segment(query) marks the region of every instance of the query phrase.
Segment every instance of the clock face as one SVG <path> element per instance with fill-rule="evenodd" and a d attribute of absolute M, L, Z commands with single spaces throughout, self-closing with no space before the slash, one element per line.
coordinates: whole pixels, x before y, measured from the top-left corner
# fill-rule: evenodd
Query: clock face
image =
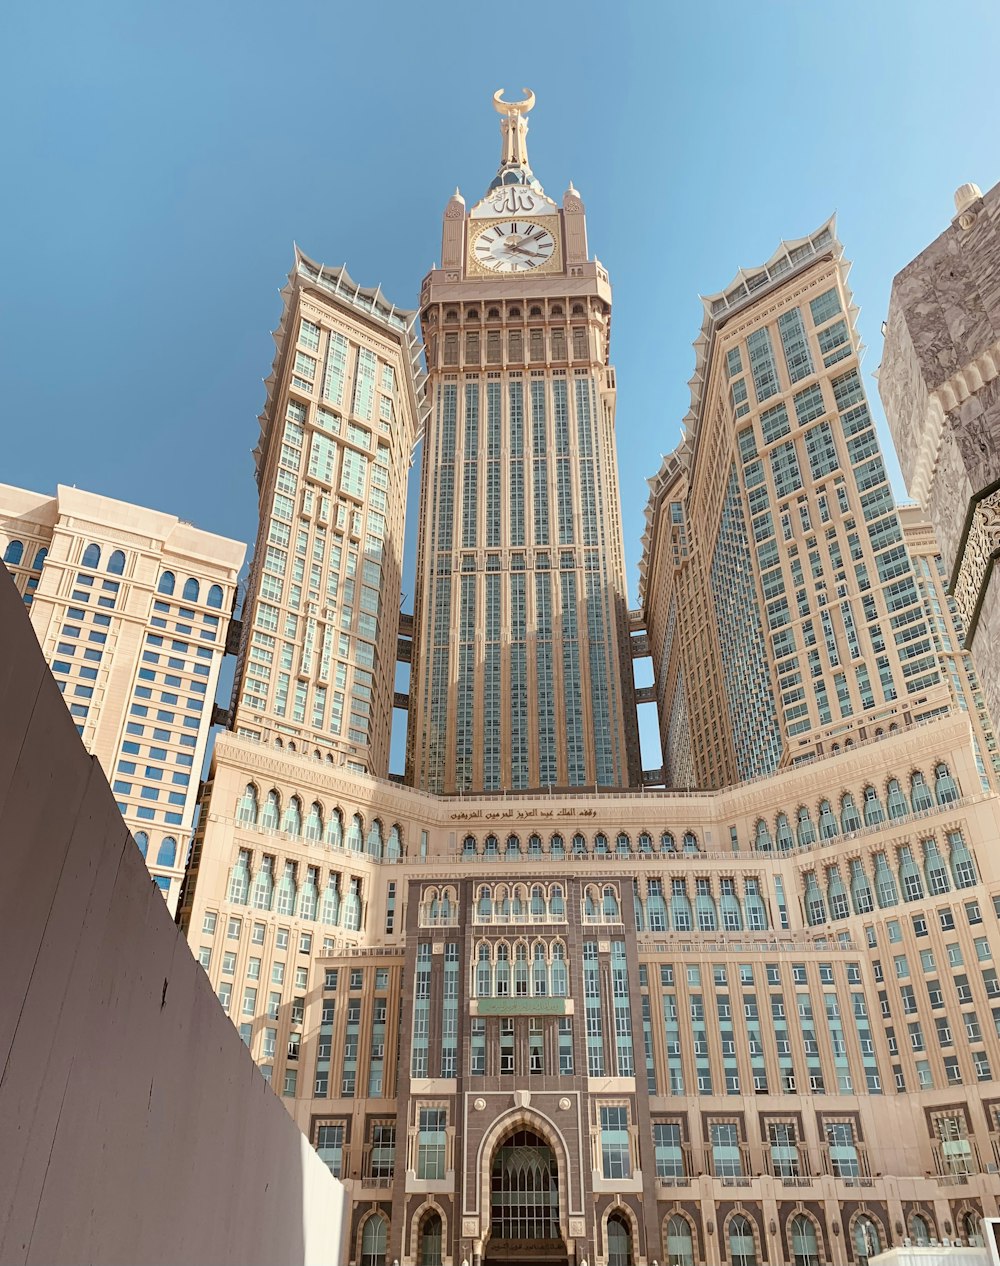
<path fill-rule="evenodd" d="M 497 273 L 514 273 L 527 272 L 549 261 L 555 248 L 555 240 L 550 230 L 543 225 L 524 219 L 513 219 L 491 224 L 476 236 L 472 244 L 472 253 L 481 266 Z"/>

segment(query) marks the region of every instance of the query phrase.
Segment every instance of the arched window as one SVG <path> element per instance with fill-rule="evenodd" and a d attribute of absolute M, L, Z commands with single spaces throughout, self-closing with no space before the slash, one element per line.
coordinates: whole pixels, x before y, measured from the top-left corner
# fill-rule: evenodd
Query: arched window
<path fill-rule="evenodd" d="M 418 1260 L 418 1266 L 441 1266 L 442 1260 L 442 1223 L 440 1215 L 433 1211 L 424 1219 L 420 1234 L 420 1242 Z"/>
<path fill-rule="evenodd" d="M 347 850 L 359 853 L 363 852 L 364 838 L 363 822 L 360 814 L 354 814 L 348 831 L 346 843 Z"/>
<path fill-rule="evenodd" d="M 607 1260 L 608 1266 L 632 1266 L 632 1245 L 630 1231 L 620 1214 L 613 1214 L 608 1218 L 607 1227 Z"/>
<path fill-rule="evenodd" d="M 586 842 L 585 837 L 578 833 L 573 835 L 572 846 L 572 856 L 585 856 L 587 852 Z"/>
<path fill-rule="evenodd" d="M 564 902 L 563 891 L 560 885 L 554 885 L 550 891 L 549 910 L 552 915 L 559 919 L 563 919 L 565 912 L 565 906 Z"/>
<path fill-rule="evenodd" d="M 343 835 L 343 825 L 341 811 L 336 807 L 330 815 L 327 825 L 326 834 L 326 841 L 331 847 L 338 848 L 342 847 Z"/>
<path fill-rule="evenodd" d="M 594 852 L 595 856 L 602 856 L 607 855 L 608 849 L 608 843 L 607 838 L 601 831 L 595 836 L 594 845 Z"/>
<path fill-rule="evenodd" d="M 296 862 L 286 860 L 281 879 L 278 884 L 276 909 L 279 914 L 294 916 L 297 897 L 296 870 Z"/>
<path fill-rule="evenodd" d="M 518 943 L 515 948 L 514 973 L 514 992 L 516 997 L 527 997 L 529 993 L 529 978 L 528 953 L 527 945 L 523 943 Z"/>
<path fill-rule="evenodd" d="M 492 968 L 489 945 L 485 942 L 481 942 L 478 951 L 476 971 L 476 996 L 481 997 L 490 997 L 492 988 Z"/>
<path fill-rule="evenodd" d="M 543 891 L 540 885 L 534 885 L 531 890 L 530 909 L 531 920 L 535 920 L 544 918 L 546 912 Z"/>
<path fill-rule="evenodd" d="M 40 547 L 35 554 L 33 564 L 33 570 L 41 570 L 46 559 L 48 551 L 46 547 Z"/>
<path fill-rule="evenodd" d="M 695 835 L 691 832 L 685 832 L 683 836 L 683 852 L 687 854 L 697 853 L 700 851 L 698 841 Z"/>
<path fill-rule="evenodd" d="M 509 948 L 506 943 L 502 942 L 497 945 L 496 955 L 497 959 L 496 968 L 496 995 L 503 997 L 510 996 L 510 961 Z"/>
<path fill-rule="evenodd" d="M 200 587 L 198 582 L 194 577 L 189 577 L 184 584 L 182 594 L 183 600 L 189 602 L 198 602 L 200 597 Z"/>
<path fill-rule="evenodd" d="M 110 574 L 123 575 L 125 564 L 125 555 L 123 551 L 119 550 L 115 550 L 109 558 L 106 571 Z"/>
<path fill-rule="evenodd" d="M 24 551 L 24 546 L 21 540 L 10 540 L 6 548 L 3 559 L 4 563 L 12 565 L 17 565 L 21 563 Z"/>
<path fill-rule="evenodd" d="M 374 1213 L 365 1222 L 362 1233 L 361 1252 L 361 1266 L 384 1266 L 386 1252 L 388 1224 L 386 1219 L 381 1213 Z"/>
<path fill-rule="evenodd" d="M 865 825 L 870 826 L 876 825 L 885 820 L 885 814 L 875 788 L 869 785 L 865 787 L 863 809 Z"/>
<path fill-rule="evenodd" d="M 147 858 L 148 848 L 148 833 L 140 831 L 134 834 L 133 838 L 143 858 Z"/>
<path fill-rule="evenodd" d="M 157 866 L 172 867 L 176 866 L 177 843 L 173 837 L 169 836 L 163 838 L 158 850 L 156 862 Z"/>
<path fill-rule="evenodd" d="M 210 587 L 207 598 L 207 605 L 212 608 L 221 609 L 223 600 L 223 591 L 221 586 L 215 584 Z"/>
<path fill-rule="evenodd" d="M 317 802 L 313 802 L 311 806 L 305 829 L 305 838 L 312 841 L 318 841 L 322 839 L 324 826 L 322 806 Z"/>
<path fill-rule="evenodd" d="M 366 845 L 366 849 L 369 856 L 381 861 L 383 851 L 382 825 L 379 819 L 373 819 L 368 835 Z"/>
<path fill-rule="evenodd" d="M 543 997 L 548 994 L 548 966 L 546 958 L 544 945 L 540 942 L 535 942 L 532 953 L 532 996 Z"/>
<path fill-rule="evenodd" d="M 527 1130 L 518 1129 L 508 1135 L 497 1148 L 492 1159 L 490 1184 L 493 1235 L 500 1240 L 549 1241 L 553 1248 L 559 1247 L 558 1165 L 553 1151 L 542 1138 Z"/>
<path fill-rule="evenodd" d="M 265 830 L 277 830 L 280 822 L 280 798 L 276 790 L 272 789 L 268 792 L 260 820 L 260 827 Z"/>
<path fill-rule="evenodd" d="M 88 568 L 94 568 L 98 567 L 100 563 L 101 553 L 100 547 L 95 543 L 91 543 L 85 548 L 81 561 L 82 566 Z"/>
<path fill-rule="evenodd" d="M 671 854 L 676 852 L 676 847 L 673 835 L 669 832 L 662 832 L 661 837 L 660 846 L 661 852 Z"/>
<path fill-rule="evenodd" d="M 773 851 L 773 844 L 767 823 L 762 818 L 756 823 L 755 840 L 754 846 L 756 851 L 765 852 L 769 852 Z"/>
<path fill-rule="evenodd" d="M 829 800 L 823 800 L 819 807 L 819 830 L 821 839 L 833 838 L 839 833 L 839 829 L 836 817 L 833 813 Z"/>
<path fill-rule="evenodd" d="M 462 854 L 463 859 L 473 858 L 477 852 L 476 840 L 473 836 L 468 835 L 463 839 Z"/>
<path fill-rule="evenodd" d="M 620 922 L 620 911 L 617 896 L 615 890 L 612 886 L 606 886 L 603 891 L 603 913 L 605 921 L 614 922 Z"/>
<path fill-rule="evenodd" d="M 862 829 L 862 821 L 851 793 L 845 793 L 841 799 L 841 824 L 843 832 L 846 834 Z"/>
<path fill-rule="evenodd" d="M 560 834 L 554 834 L 550 839 L 549 851 L 551 856 L 556 857 L 563 857 L 565 854 L 565 846 L 563 838 Z"/>
<path fill-rule="evenodd" d="M 339 922 L 341 902 L 339 883 L 339 877 L 336 872 L 330 871 L 328 877 L 328 883 L 323 895 L 321 906 L 321 922 L 334 927 Z"/>
<path fill-rule="evenodd" d="M 690 1223 L 682 1216 L 676 1213 L 667 1220 L 665 1236 L 665 1266 L 694 1266 L 694 1245 Z"/>
<path fill-rule="evenodd" d="M 960 797 L 957 785 L 950 773 L 947 765 L 942 763 L 935 768 L 935 795 L 939 804 L 945 804 L 957 801 Z"/>
<path fill-rule="evenodd" d="M 568 979 L 565 958 L 565 949 L 561 942 L 556 941 L 552 946 L 552 995 L 556 997 L 565 997 L 568 993 Z"/>
<path fill-rule="evenodd" d="M 789 1240 L 794 1266 L 819 1266 L 819 1251 L 815 1227 L 812 1221 L 804 1214 L 796 1214 L 789 1222 Z"/>
<path fill-rule="evenodd" d="M 969 1245 L 981 1245 L 982 1241 L 981 1237 L 980 1224 L 976 1214 L 971 1211 L 967 1211 L 961 1215 L 960 1224 L 964 1237 Z"/>
<path fill-rule="evenodd" d="M 631 852 L 631 842 L 629 836 L 625 833 L 619 833 L 616 840 L 616 847 L 615 852 L 617 856 L 628 856 Z"/>
<path fill-rule="evenodd" d="M 283 831 L 294 838 L 300 838 L 302 822 L 301 803 L 298 796 L 293 795 L 289 800 L 284 816 L 282 827 Z"/>
<path fill-rule="evenodd" d="M 806 847 L 815 842 L 816 838 L 816 832 L 807 807 L 803 806 L 798 809 L 798 817 L 796 831 L 797 840 L 800 847 Z"/>
<path fill-rule="evenodd" d="M 240 799 L 237 810 L 237 823 L 243 825 L 256 825 L 258 818 L 258 799 L 256 786 L 252 783 L 248 783 L 243 794 Z"/>
<path fill-rule="evenodd" d="M 870 1217 L 862 1215 L 857 1218 L 854 1227 L 853 1240 L 856 1259 L 860 1266 L 867 1266 L 869 1259 L 882 1251 L 880 1238 L 877 1227 Z"/>
<path fill-rule="evenodd" d="M 174 593 L 175 583 L 175 577 L 173 573 L 169 571 L 164 571 L 161 575 L 158 582 L 157 591 L 161 594 L 170 596 Z"/>
<path fill-rule="evenodd" d="M 911 803 L 914 812 L 921 812 L 932 808 L 934 803 L 930 790 L 927 785 L 922 772 L 917 771 L 912 774 L 910 782 L 911 790 Z"/>
<path fill-rule="evenodd" d="M 736 1214 L 730 1218 L 728 1237 L 730 1266 L 757 1266 L 756 1246 L 752 1227 L 748 1219 L 743 1214 Z"/>
<path fill-rule="evenodd" d="M 299 907 L 299 917 L 306 920 L 315 920 L 318 901 L 318 889 L 319 871 L 318 867 L 308 866 L 306 870 L 306 876 L 301 891 Z"/>
<path fill-rule="evenodd" d="M 793 840 L 786 814 L 782 812 L 777 815 L 776 826 L 776 841 L 779 851 L 785 852 L 790 851 L 793 847 Z"/>
<path fill-rule="evenodd" d="M 918 1246 L 926 1246 L 931 1238 L 928 1220 L 920 1214 L 911 1214 L 909 1221 L 909 1230 L 910 1236 Z"/>
<path fill-rule="evenodd" d="M 397 861 L 402 857 L 403 851 L 399 826 L 395 823 L 390 829 L 385 852 L 386 860 L 393 861 Z"/>
<path fill-rule="evenodd" d="M 895 819 L 907 816 L 910 811 L 910 807 L 897 779 L 893 778 L 887 783 L 887 805 L 890 819 Z"/>

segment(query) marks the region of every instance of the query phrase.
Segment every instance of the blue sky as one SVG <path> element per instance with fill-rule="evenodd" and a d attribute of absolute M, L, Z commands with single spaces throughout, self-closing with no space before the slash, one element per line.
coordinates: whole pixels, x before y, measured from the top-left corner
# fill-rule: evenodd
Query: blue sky
<path fill-rule="evenodd" d="M 252 540 L 256 510 L 251 455 L 292 243 L 412 307 L 422 275 L 439 256 L 441 213 L 456 184 L 470 200 L 484 191 L 499 159 L 499 129 L 489 96 L 498 86 L 536 91 L 528 145 L 535 173 L 557 199 L 571 178 L 586 201 L 591 251 L 609 268 L 615 289 L 611 354 L 619 375 L 618 430 L 626 556 L 633 603 L 647 478 L 677 441 L 702 311 L 697 296 L 726 286 L 738 267 L 759 264 L 785 239 L 809 233 L 836 210 L 872 373 L 881 355 L 880 330 L 893 274 L 949 223 L 954 189 L 969 179 L 987 188 L 1000 179 L 996 78 L 1000 9 L 994 0 L 968 0 L 959 10 L 926 0 L 628 3 L 498 7 L 454 3 L 354 5 L 215 1 L 59 3 L 7 5 L 0 21 L 0 103 L 6 125 L 0 311 L 3 441 L 0 481 L 45 491 L 62 482 L 168 510 L 212 531 Z"/>

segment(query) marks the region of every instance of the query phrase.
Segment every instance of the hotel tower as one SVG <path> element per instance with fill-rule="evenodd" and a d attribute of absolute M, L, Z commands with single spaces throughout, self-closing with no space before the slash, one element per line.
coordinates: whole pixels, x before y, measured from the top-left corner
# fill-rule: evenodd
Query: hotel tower
<path fill-rule="evenodd" d="M 609 276 L 590 254 L 579 193 L 551 202 L 528 166 L 525 136 L 532 95 L 510 104 L 497 94 L 502 144 L 500 170 L 471 209 L 457 193 L 445 207 L 441 264 L 424 279 L 417 316 L 298 253 L 285 293 L 257 451 L 261 520 L 243 611 L 233 716 L 215 746 L 178 918 L 254 1061 L 351 1196 L 341 1259 L 357 1266 L 656 1266 L 848 1266 L 895 1244 L 972 1238 L 1000 1195 L 1000 857 L 994 733 L 939 574 L 930 529 L 896 511 L 867 403 L 847 267 L 831 221 L 706 300 L 683 439 L 650 482 L 640 610 L 627 611 L 615 455 Z M 641 788 L 631 664 L 636 651 L 652 655 L 664 753 L 663 789 Z M 423 436 L 415 614 L 399 616 L 406 473 Z M 387 776 L 396 655 L 412 658 L 406 781 Z"/>

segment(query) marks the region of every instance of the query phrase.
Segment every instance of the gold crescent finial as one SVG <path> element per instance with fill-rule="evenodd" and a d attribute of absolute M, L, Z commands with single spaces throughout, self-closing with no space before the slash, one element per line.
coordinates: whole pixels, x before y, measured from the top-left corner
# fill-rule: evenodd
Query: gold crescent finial
<path fill-rule="evenodd" d="M 494 107 L 501 115 L 526 114 L 532 109 L 535 103 L 535 93 L 525 88 L 521 89 L 525 96 L 522 101 L 512 102 L 506 102 L 502 100 L 505 89 L 501 88 L 494 93 L 493 99 Z"/>

